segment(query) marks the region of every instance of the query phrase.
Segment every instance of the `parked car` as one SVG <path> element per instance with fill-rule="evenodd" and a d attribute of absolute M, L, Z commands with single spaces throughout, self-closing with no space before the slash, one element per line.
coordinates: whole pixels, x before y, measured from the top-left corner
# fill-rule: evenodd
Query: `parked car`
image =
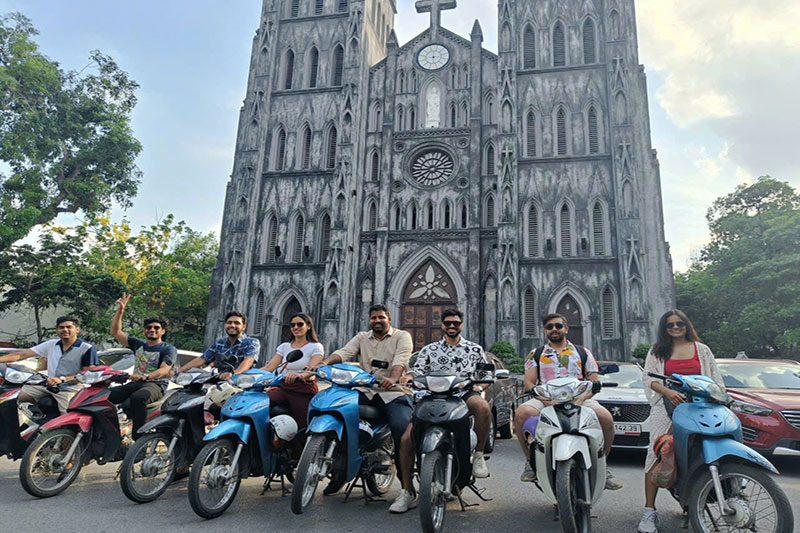
<path fill-rule="evenodd" d="M 492 421 L 493 425 L 485 449 L 486 453 L 490 453 L 494 446 L 495 438 L 508 439 L 512 437 L 514 403 L 515 399 L 515 385 L 512 377 L 498 379 L 484 391 L 484 396 L 492 410 L 493 417 Z M 505 364 L 491 352 L 487 352 L 487 358 L 495 367 L 495 371 L 507 368 Z"/>
<path fill-rule="evenodd" d="M 649 446 L 650 432 L 650 415 L 651 407 L 644 393 L 642 378 L 642 369 L 637 363 L 601 361 L 597 363 L 601 370 L 601 381 L 613 382 L 617 383 L 619 387 L 609 388 L 604 388 L 593 398 L 609 410 L 614 420 L 615 429 L 614 448 L 646 450 Z M 610 364 L 618 366 L 618 371 L 604 373 Z"/>
<path fill-rule="evenodd" d="M 800 453 L 800 363 L 788 360 L 724 359 L 717 359 L 717 363 L 730 396 L 734 400 L 731 409 L 740 417 L 744 443 L 762 453 L 771 454 L 783 448 Z"/>
<path fill-rule="evenodd" d="M 29 369 L 35 371 L 38 369 L 38 360 L 35 358 L 29 358 L 14 363 L 24 366 Z M 11 353 L 15 353 L 25 348 L 7 347 L 0 347 L 0 356 Z"/>

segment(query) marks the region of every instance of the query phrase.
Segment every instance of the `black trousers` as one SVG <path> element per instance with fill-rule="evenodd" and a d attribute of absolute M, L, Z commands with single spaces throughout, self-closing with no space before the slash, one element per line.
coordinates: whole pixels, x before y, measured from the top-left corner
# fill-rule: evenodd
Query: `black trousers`
<path fill-rule="evenodd" d="M 159 399 L 163 396 L 164 392 L 161 386 L 157 383 L 144 381 L 132 381 L 120 386 L 111 388 L 108 400 L 115 404 L 119 404 L 129 399 L 129 408 L 125 410 L 131 418 L 133 426 L 132 431 L 132 435 L 134 439 L 138 437 L 138 429 L 144 425 L 147 415 L 147 405 Z"/>

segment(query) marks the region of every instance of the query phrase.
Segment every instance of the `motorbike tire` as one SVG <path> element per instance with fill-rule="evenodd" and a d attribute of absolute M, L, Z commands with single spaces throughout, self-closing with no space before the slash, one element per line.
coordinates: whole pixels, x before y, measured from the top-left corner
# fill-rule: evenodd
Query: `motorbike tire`
<path fill-rule="evenodd" d="M 125 496 L 137 503 L 148 503 L 160 497 L 168 488 L 174 477 L 180 454 L 178 449 L 180 441 L 167 460 L 167 471 L 165 477 L 149 491 L 144 490 L 135 483 L 134 476 L 138 464 L 141 471 L 142 463 L 154 455 L 155 449 L 153 448 L 146 452 L 148 446 L 157 445 L 159 440 L 168 448 L 173 435 L 162 432 L 143 434 L 131 447 L 127 452 L 122 463 L 120 474 L 120 485 Z M 142 452 L 148 453 L 143 457 L 139 457 Z M 159 473 L 163 472 L 162 468 Z"/>
<path fill-rule="evenodd" d="M 447 499 L 444 495 L 446 483 L 445 477 L 446 463 L 444 456 L 439 449 L 426 454 L 420 468 L 419 503 L 421 525 L 424 533 L 439 533 L 443 529 L 446 511 Z"/>
<path fill-rule="evenodd" d="M 59 475 L 54 486 L 44 487 L 36 478 L 34 474 L 34 468 L 41 464 L 46 466 L 50 464 L 50 458 L 41 454 L 48 452 L 47 445 L 59 439 L 69 439 L 66 444 L 60 443 L 59 449 L 66 452 L 79 435 L 76 431 L 66 428 L 60 428 L 41 433 L 27 449 L 20 464 L 19 478 L 23 489 L 29 494 L 38 498 L 48 498 L 61 493 L 76 479 L 83 465 L 84 444 L 80 443 L 74 452 L 69 470 Z"/>
<path fill-rule="evenodd" d="M 387 466 L 387 471 L 379 473 L 372 471 L 366 473 L 365 478 L 365 482 L 368 490 L 373 497 L 380 497 L 386 494 L 391 486 L 396 476 L 396 468 L 394 462 L 394 447 L 392 439 L 388 438 L 386 444 L 379 449 L 386 456 L 381 464 Z"/>
<path fill-rule="evenodd" d="M 757 495 L 757 501 L 765 496 L 772 500 L 775 508 L 775 526 L 773 532 L 778 533 L 787 533 L 792 532 L 794 523 L 792 509 L 787 497 L 783 490 L 766 471 L 758 467 L 737 463 L 727 463 L 719 466 L 720 478 L 724 489 L 731 484 L 726 483 L 726 479 L 737 478 L 744 478 L 748 481 L 760 486 L 763 495 Z M 698 532 L 710 531 L 703 521 L 716 508 L 715 516 L 719 515 L 711 472 L 706 470 L 693 482 L 691 491 L 688 498 L 689 506 L 688 512 L 693 531 Z M 731 526 L 731 531 L 747 530 L 752 527 L 759 531 L 770 531 L 758 523 L 754 523 L 744 526 Z M 763 515 L 763 511 L 755 510 L 754 512 L 747 501 L 751 514 L 755 517 Z M 723 526 L 728 522 L 723 517 L 716 520 Z M 749 490 L 751 498 L 756 491 L 754 486 L 753 490 Z M 706 507 L 710 508 L 709 512 L 705 513 Z"/>
<path fill-rule="evenodd" d="M 557 463 L 556 472 L 555 492 L 558 504 L 558 512 L 562 530 L 566 533 L 589 533 L 591 529 L 591 511 L 589 507 L 578 505 L 577 500 L 589 501 L 592 496 L 584 494 L 583 468 L 574 457 Z"/>
<path fill-rule="evenodd" d="M 295 482 L 292 489 L 291 500 L 291 509 L 293 513 L 298 515 L 303 513 L 313 500 L 320 478 L 318 474 L 325 459 L 324 455 L 328 447 L 329 437 L 322 435 L 313 435 L 307 440 L 295 473 Z"/>
<path fill-rule="evenodd" d="M 488 434 L 486 442 L 483 450 L 485 454 L 490 454 L 493 450 L 495 445 L 496 431 L 496 419 L 493 413 L 490 417 L 490 425 Z"/>
<path fill-rule="evenodd" d="M 234 479 L 224 486 L 225 491 L 217 500 L 216 504 L 210 505 L 205 502 L 202 496 L 203 487 L 208 485 L 210 473 L 220 475 L 223 471 L 213 472 L 217 468 L 224 468 L 225 464 L 217 464 L 204 474 L 205 467 L 209 460 L 215 463 L 219 460 L 220 454 L 225 454 L 228 458 L 228 467 L 239 444 L 231 438 L 221 438 L 209 442 L 203 446 L 192 464 L 188 485 L 188 494 L 191 507 L 197 515 L 208 519 L 217 517 L 224 513 L 232 503 L 239 489 L 242 477 L 240 472 L 241 458 L 233 475 Z M 249 453 L 244 449 L 241 454 Z"/>

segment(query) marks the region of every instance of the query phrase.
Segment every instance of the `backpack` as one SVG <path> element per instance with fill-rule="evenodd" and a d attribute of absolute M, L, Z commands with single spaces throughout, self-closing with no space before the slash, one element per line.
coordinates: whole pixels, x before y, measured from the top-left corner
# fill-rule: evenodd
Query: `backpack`
<path fill-rule="evenodd" d="M 674 441 L 672 434 L 665 434 L 658 437 L 654 443 L 654 452 L 657 458 L 656 462 L 649 472 L 648 475 L 655 485 L 662 488 L 670 488 L 674 486 L 677 480 L 677 470 L 675 462 Z"/>
<path fill-rule="evenodd" d="M 584 375 L 584 379 L 586 379 L 585 371 L 588 358 L 587 353 L 585 349 L 582 345 L 574 345 L 580 357 L 581 363 L 581 368 Z M 533 358 L 536 364 L 537 369 L 538 368 L 541 355 L 544 352 L 545 346 L 539 346 L 534 352 Z"/>

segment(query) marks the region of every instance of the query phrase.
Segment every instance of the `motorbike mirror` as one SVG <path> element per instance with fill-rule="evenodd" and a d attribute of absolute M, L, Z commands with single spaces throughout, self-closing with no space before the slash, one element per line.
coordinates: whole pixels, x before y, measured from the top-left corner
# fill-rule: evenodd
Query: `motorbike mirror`
<path fill-rule="evenodd" d="M 508 379 L 510 376 L 510 371 L 507 369 L 499 369 L 495 371 L 495 378 L 498 379 Z"/>
<path fill-rule="evenodd" d="M 296 349 L 289 352 L 286 357 L 286 362 L 288 363 L 292 363 L 297 361 L 303 358 L 304 356 L 303 352 L 300 349 Z"/>
<path fill-rule="evenodd" d="M 390 364 L 386 361 L 375 359 L 371 361 L 371 366 L 377 368 L 384 369 L 388 369 Z"/>
<path fill-rule="evenodd" d="M 600 366 L 599 371 L 599 375 L 604 375 L 619 372 L 619 366 L 614 363 L 609 364 L 604 364 Z"/>

